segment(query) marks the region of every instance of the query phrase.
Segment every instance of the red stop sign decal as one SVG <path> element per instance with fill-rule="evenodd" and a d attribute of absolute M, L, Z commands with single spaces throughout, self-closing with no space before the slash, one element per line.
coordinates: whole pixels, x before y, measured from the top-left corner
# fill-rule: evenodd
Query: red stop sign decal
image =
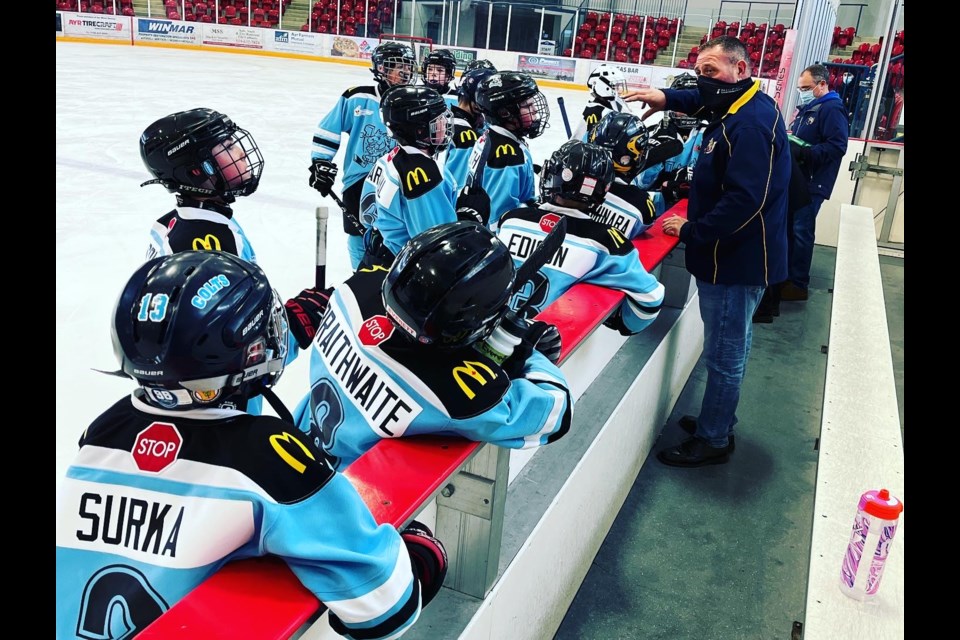
<path fill-rule="evenodd" d="M 364 346 L 375 346 L 390 337 L 395 329 L 393 323 L 384 315 L 378 315 L 365 320 L 358 333 L 358 337 Z"/>
<path fill-rule="evenodd" d="M 542 231 L 546 233 L 550 233 L 559 221 L 561 217 L 557 214 L 551 213 L 540 218 L 539 225 Z"/>
<path fill-rule="evenodd" d="M 132 455 L 137 466 L 142 471 L 157 473 L 163 470 L 177 459 L 183 440 L 175 426 L 171 424 L 155 422 L 139 433 L 135 441 Z"/>

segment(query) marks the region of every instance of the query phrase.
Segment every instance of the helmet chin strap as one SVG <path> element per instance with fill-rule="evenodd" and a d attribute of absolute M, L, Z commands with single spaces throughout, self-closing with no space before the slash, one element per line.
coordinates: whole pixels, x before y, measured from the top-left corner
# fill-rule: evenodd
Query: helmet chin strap
<path fill-rule="evenodd" d="M 292 415 L 279 398 L 270 387 L 264 387 L 261 391 L 261 395 L 265 398 L 280 418 L 292 424 L 296 424 Z"/>

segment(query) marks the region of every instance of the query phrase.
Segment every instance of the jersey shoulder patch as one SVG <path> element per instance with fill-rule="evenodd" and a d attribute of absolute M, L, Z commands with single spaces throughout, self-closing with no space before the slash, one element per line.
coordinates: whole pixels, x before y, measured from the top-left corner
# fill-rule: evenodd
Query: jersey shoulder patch
<path fill-rule="evenodd" d="M 602 117 L 605 109 L 602 105 L 590 104 L 583 110 L 583 118 L 586 123 L 590 125 L 596 125 Z"/>
<path fill-rule="evenodd" d="M 459 149 L 468 149 L 473 147 L 476 143 L 478 139 L 478 135 L 476 131 L 467 125 L 457 125 L 454 130 L 452 142 L 454 146 Z"/>
<path fill-rule="evenodd" d="M 401 150 L 394 157 L 392 162 L 397 173 L 404 196 L 411 199 L 420 197 L 440 185 L 443 179 L 440 169 L 433 159 L 421 154 L 411 154 Z"/>
<path fill-rule="evenodd" d="M 237 245 L 235 236 L 229 226 L 208 220 L 196 219 L 184 219 L 177 216 L 171 220 L 174 224 L 167 224 L 168 231 L 167 240 L 173 252 L 205 250 L 224 251 L 239 256 L 239 249 Z"/>
<path fill-rule="evenodd" d="M 503 168 L 513 166 L 522 166 L 526 161 L 526 156 L 523 148 L 519 143 L 512 139 L 495 132 L 490 132 L 485 143 L 487 146 L 487 166 L 491 168 Z"/>
<path fill-rule="evenodd" d="M 599 222 L 593 219 L 576 218 L 568 217 L 567 235 L 589 239 L 605 247 L 611 255 L 627 255 L 636 248 L 622 232 L 613 226 Z"/>
<path fill-rule="evenodd" d="M 407 339 L 392 348 L 388 346 L 385 350 L 433 391 L 450 417 L 456 419 L 467 419 L 489 411 L 499 403 L 509 389 L 510 381 L 507 375 L 498 364 L 470 346 L 450 352 L 433 351 L 430 357 L 424 357 L 424 351 L 416 346 L 411 346 Z"/>

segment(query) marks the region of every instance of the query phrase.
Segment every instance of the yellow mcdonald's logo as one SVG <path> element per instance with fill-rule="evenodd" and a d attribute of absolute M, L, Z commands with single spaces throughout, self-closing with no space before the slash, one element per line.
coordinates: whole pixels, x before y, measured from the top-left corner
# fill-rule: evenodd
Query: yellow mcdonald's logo
<path fill-rule="evenodd" d="M 425 170 L 421 167 L 418 167 L 406 173 L 406 184 L 408 190 L 412 190 L 414 184 L 415 185 L 419 186 L 421 181 L 420 178 L 422 177 L 423 182 L 426 183 L 430 182 Z M 412 180 L 413 186 L 411 183 Z"/>
<path fill-rule="evenodd" d="M 269 441 L 273 448 L 284 461 L 299 473 L 303 473 L 307 466 L 295 457 L 282 446 L 282 443 L 291 442 L 297 445 L 308 458 L 315 461 L 315 458 L 307 447 L 298 439 L 286 431 L 281 434 L 275 434 L 270 436 Z"/>
<path fill-rule="evenodd" d="M 462 366 L 455 367 L 453 370 L 453 375 L 460 387 L 469 399 L 473 399 L 476 395 L 474 391 L 468 387 L 460 375 L 465 375 L 476 381 L 482 386 L 487 384 L 487 380 L 477 371 L 477 367 L 481 368 L 487 372 L 491 379 L 496 379 L 496 375 L 491 369 L 481 362 L 473 361 L 464 361 Z"/>
<path fill-rule="evenodd" d="M 495 157 L 498 158 L 502 155 L 506 155 L 508 153 L 511 155 L 516 155 L 516 150 L 512 145 L 508 144 L 501 144 L 496 148 L 495 153 Z"/>
<path fill-rule="evenodd" d="M 609 235 L 610 235 L 617 247 L 619 247 L 625 243 L 626 241 L 625 237 L 621 233 L 620 231 L 613 227 L 609 227 L 608 230 Z"/>
<path fill-rule="evenodd" d="M 465 142 L 469 140 L 477 140 L 477 136 L 476 132 L 470 129 L 466 129 L 460 133 L 460 141 Z"/>
<path fill-rule="evenodd" d="M 598 121 L 598 116 L 595 114 L 589 114 L 586 118 L 586 123 L 589 124 L 596 124 Z"/>
<path fill-rule="evenodd" d="M 192 243 L 192 249 L 197 251 L 201 250 L 214 251 L 221 251 L 221 246 L 217 237 L 211 234 L 207 234 L 204 238 L 195 238 Z"/>

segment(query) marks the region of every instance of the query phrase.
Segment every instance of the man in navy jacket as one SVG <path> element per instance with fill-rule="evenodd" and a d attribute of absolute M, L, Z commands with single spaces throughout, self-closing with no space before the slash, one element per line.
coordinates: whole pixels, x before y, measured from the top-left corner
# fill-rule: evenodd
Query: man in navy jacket
<path fill-rule="evenodd" d="M 752 318 L 766 286 L 787 278 L 787 239 L 786 218 L 791 167 L 790 149 L 782 116 L 775 102 L 760 90 L 760 83 L 751 77 L 745 47 L 737 38 L 720 36 L 702 46 L 695 68 L 698 77 L 696 90 L 640 89 L 624 97 L 629 101 L 646 101 L 652 112 L 668 109 L 707 119 L 701 150 L 689 183 L 687 219 L 674 215 L 664 219 L 663 230 L 685 242 L 686 267 L 696 279 L 701 316 L 704 324 L 704 357 L 708 375 L 699 416 L 681 418 L 680 427 L 694 435 L 677 446 L 659 451 L 657 458 L 669 466 L 690 467 L 727 463 L 734 447 L 733 433 L 740 390 L 752 338 Z"/>
<path fill-rule="evenodd" d="M 794 213 L 793 236 L 789 260 L 788 281 L 781 289 L 781 299 L 793 301 L 807 300 L 815 236 L 816 218 L 823 202 L 829 199 L 836 181 L 842 160 L 847 150 L 849 130 L 848 114 L 840 96 L 828 87 L 829 72 L 824 65 L 815 64 L 805 68 L 798 80 L 799 101 L 797 113 L 791 127 L 792 132 L 791 143 L 799 163 L 807 179 L 811 202 Z"/>

